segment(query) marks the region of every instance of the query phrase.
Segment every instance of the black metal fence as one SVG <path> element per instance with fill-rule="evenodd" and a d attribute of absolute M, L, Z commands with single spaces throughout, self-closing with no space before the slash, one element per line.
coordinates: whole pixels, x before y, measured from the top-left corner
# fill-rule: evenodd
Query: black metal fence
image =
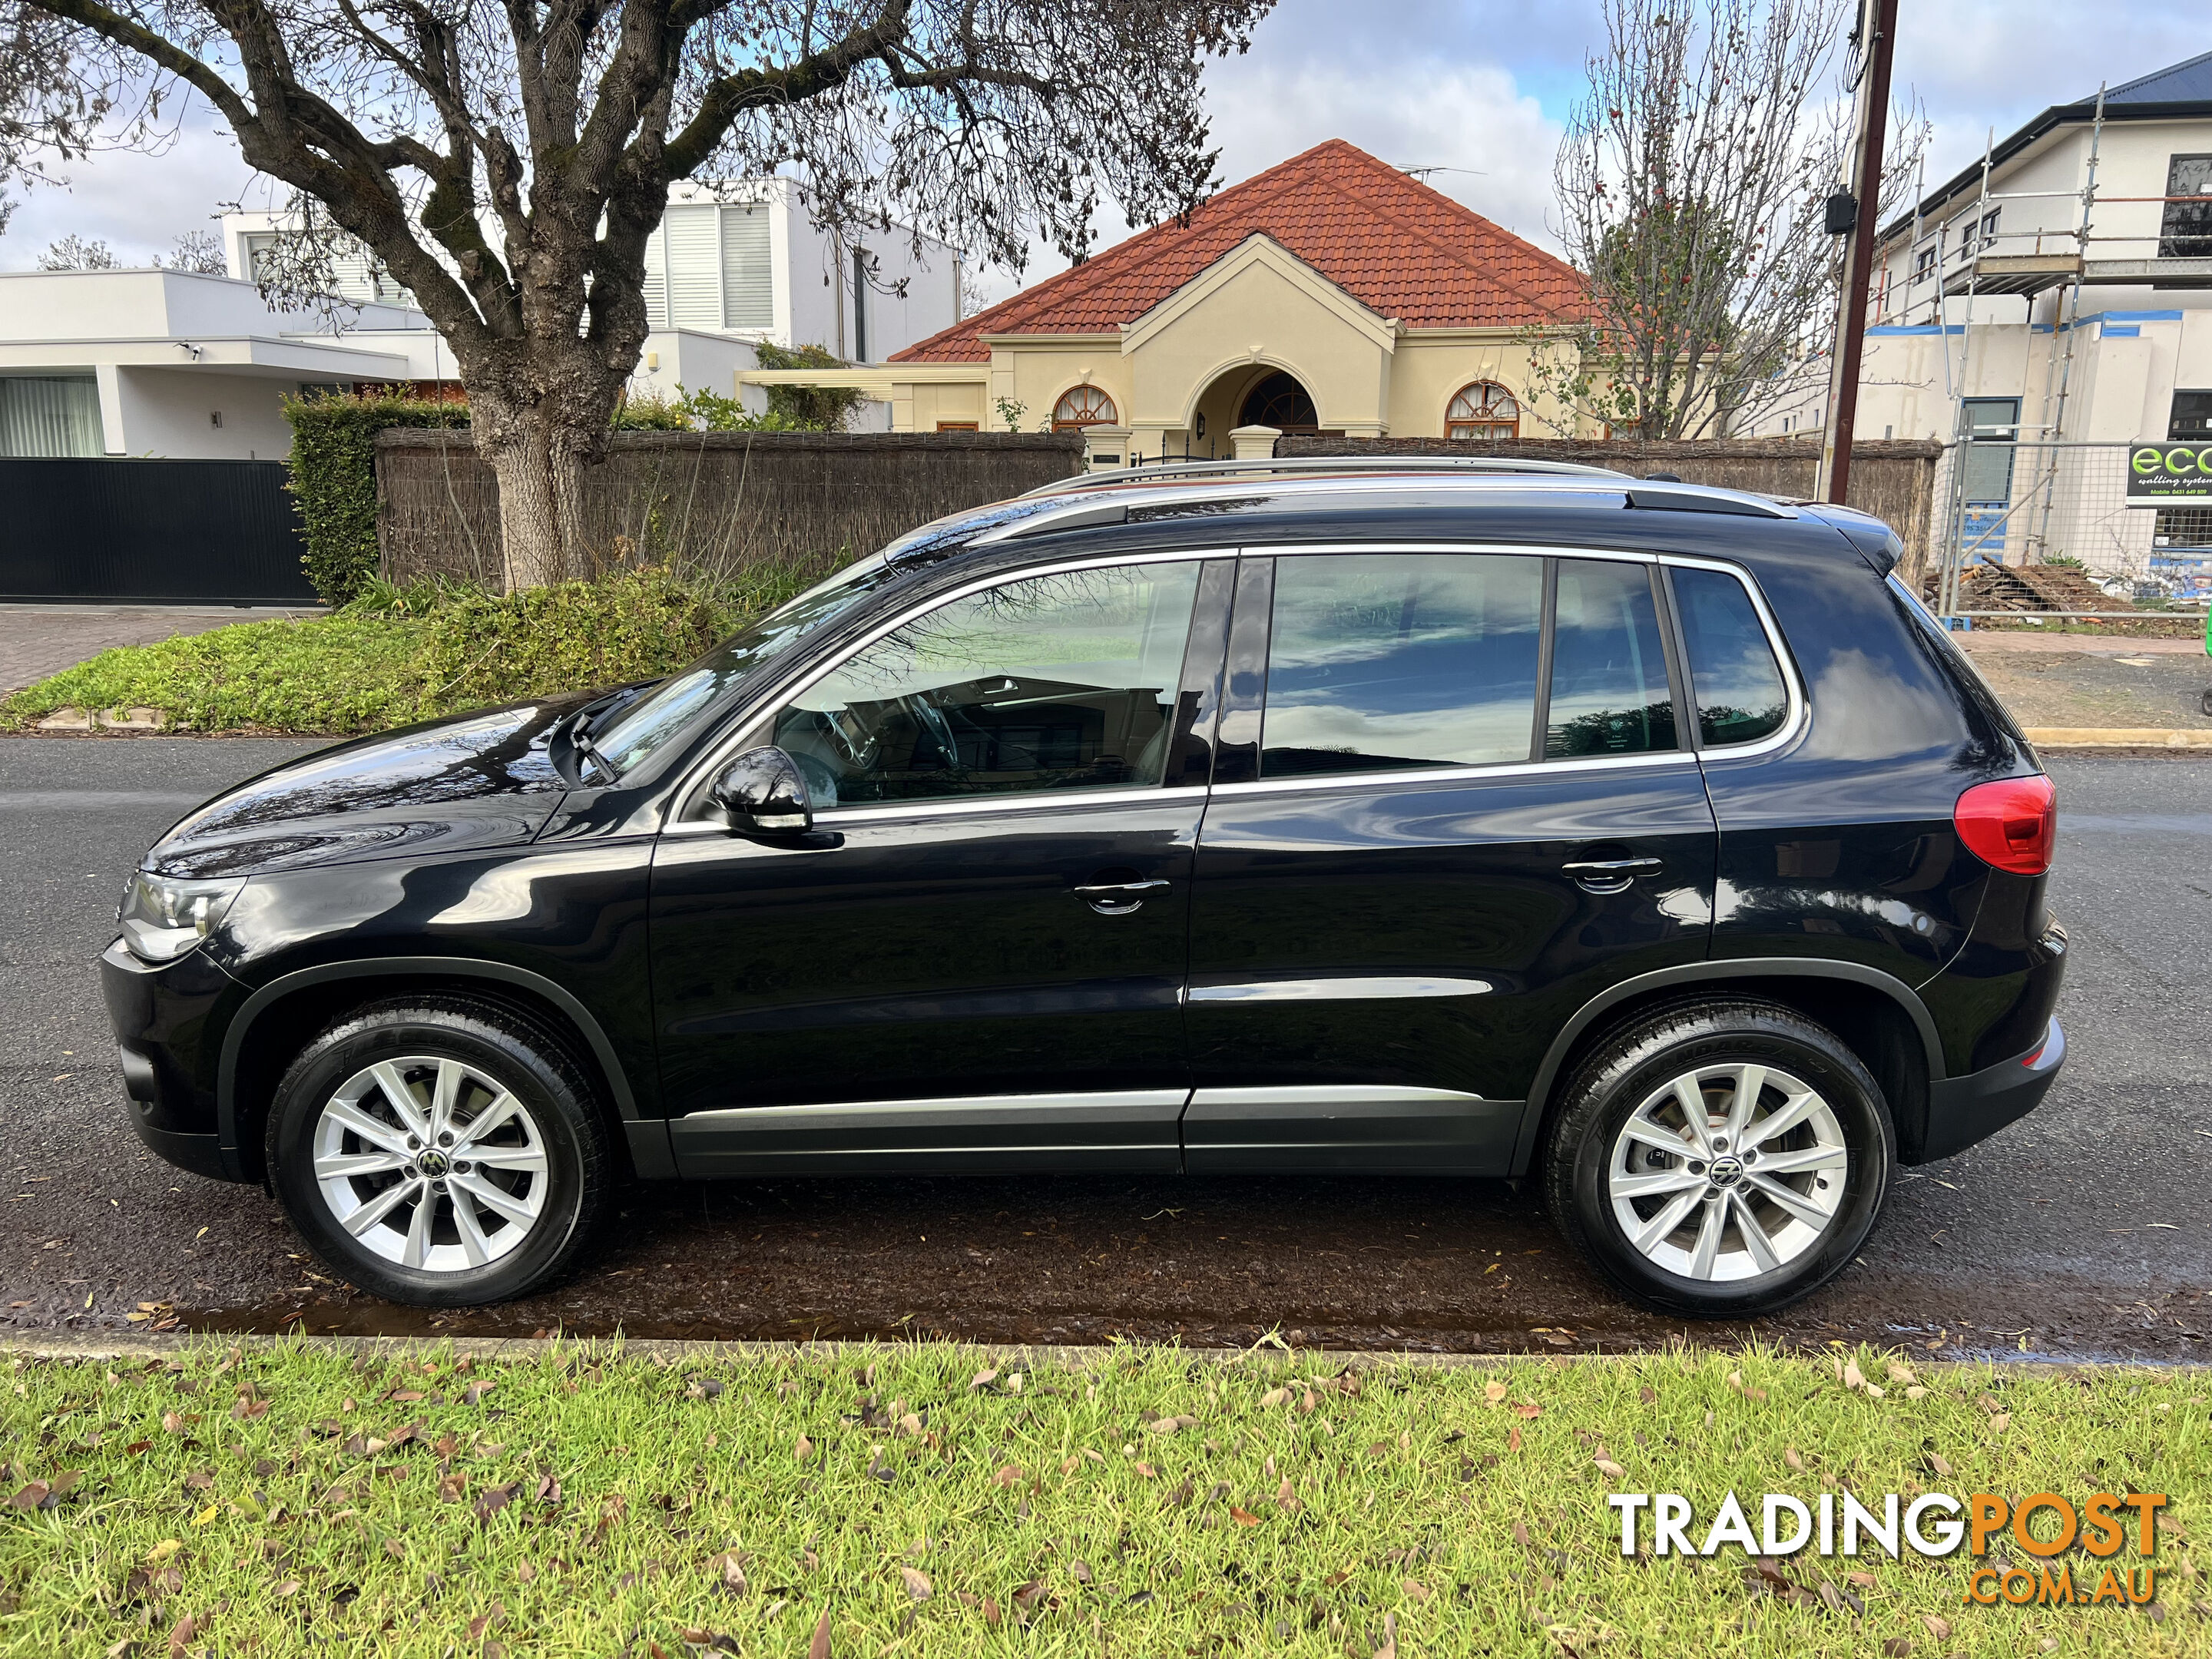
<path fill-rule="evenodd" d="M 0 458 L 0 600 L 175 604 L 315 604 L 316 597 L 303 573 L 301 529 L 281 462 L 108 459 Z"/>

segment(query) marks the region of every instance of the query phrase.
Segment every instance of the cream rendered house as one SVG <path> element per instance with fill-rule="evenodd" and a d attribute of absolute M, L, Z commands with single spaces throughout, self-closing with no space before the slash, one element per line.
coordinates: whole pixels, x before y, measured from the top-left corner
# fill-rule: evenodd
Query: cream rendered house
<path fill-rule="evenodd" d="M 1095 465 L 1231 456 L 1238 428 L 1370 436 L 1496 437 L 1570 435 L 1575 428 L 1558 408 L 1530 406 L 1527 374 L 1530 333 L 1571 314 L 1580 301 L 1580 281 L 1568 265 L 1347 143 L 1332 140 L 1219 194 L 1182 225 L 1170 220 L 867 369 L 740 373 L 740 382 L 853 386 L 890 404 L 892 430 L 1080 429 Z"/>

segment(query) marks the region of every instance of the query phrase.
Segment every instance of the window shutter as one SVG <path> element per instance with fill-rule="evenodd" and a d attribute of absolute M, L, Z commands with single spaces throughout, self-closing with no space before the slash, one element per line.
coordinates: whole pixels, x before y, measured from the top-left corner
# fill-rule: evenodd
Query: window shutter
<path fill-rule="evenodd" d="M 649 327 L 657 330 L 665 329 L 669 323 L 666 283 L 666 239 L 665 222 L 647 240 L 645 250 L 643 291 Z"/>
<path fill-rule="evenodd" d="M 664 219 L 672 325 L 712 331 L 723 326 L 716 208 L 710 206 L 680 206 L 669 209 Z"/>
<path fill-rule="evenodd" d="M 721 323 L 724 327 L 736 329 L 766 329 L 773 326 L 773 290 L 768 210 L 763 206 L 723 206 L 720 210 L 721 269 Z"/>

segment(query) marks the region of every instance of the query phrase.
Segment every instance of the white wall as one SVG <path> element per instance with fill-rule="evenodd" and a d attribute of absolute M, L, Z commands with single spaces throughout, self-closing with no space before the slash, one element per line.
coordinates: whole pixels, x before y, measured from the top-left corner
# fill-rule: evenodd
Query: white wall
<path fill-rule="evenodd" d="M 282 412 L 282 397 L 298 389 L 298 381 L 266 376 L 125 366 L 100 371 L 104 395 L 109 375 L 114 376 L 114 398 L 103 395 L 103 425 L 108 453 L 171 459 L 282 459 L 289 452 L 292 432 Z M 219 411 L 222 424 L 216 426 L 209 416 Z"/>

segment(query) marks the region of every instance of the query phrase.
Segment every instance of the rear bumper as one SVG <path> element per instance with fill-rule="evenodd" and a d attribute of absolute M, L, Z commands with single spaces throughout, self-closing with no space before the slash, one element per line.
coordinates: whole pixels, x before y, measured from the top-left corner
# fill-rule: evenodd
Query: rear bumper
<path fill-rule="evenodd" d="M 2051 1018 L 2042 1040 L 2027 1053 L 1967 1075 L 1936 1081 L 1931 1086 L 1926 1135 L 1919 1161 L 1931 1161 L 1952 1155 L 1985 1139 L 2032 1111 L 2048 1092 L 2063 1062 L 2066 1044 L 2063 1029 L 2055 1016 Z"/>

